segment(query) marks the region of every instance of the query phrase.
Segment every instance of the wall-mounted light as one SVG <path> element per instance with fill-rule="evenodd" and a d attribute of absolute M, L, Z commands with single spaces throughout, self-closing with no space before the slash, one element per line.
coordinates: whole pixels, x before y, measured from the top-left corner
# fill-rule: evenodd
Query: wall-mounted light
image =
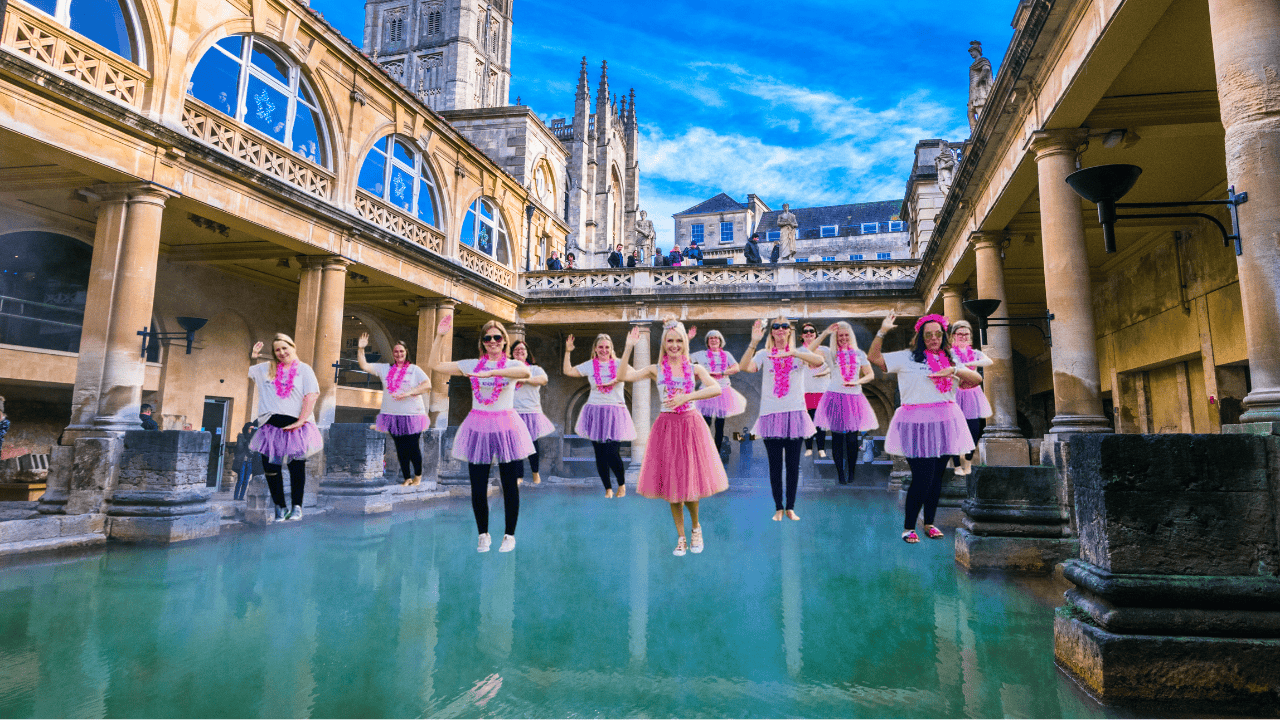
<path fill-rule="evenodd" d="M 999 299 L 976 299 L 962 302 L 962 307 L 978 319 L 979 341 L 980 346 L 987 344 L 986 332 L 989 327 L 1003 327 L 1026 326 L 1033 327 L 1041 332 L 1046 347 L 1052 347 L 1051 331 L 1040 325 L 1038 321 L 1052 321 L 1055 316 L 1051 313 L 1041 316 L 1012 316 L 991 321 L 989 317 L 997 310 L 1001 303 Z M 1026 322 L 1009 322 L 1017 320 Z"/>
<path fill-rule="evenodd" d="M 150 340 L 160 341 L 186 339 L 186 354 L 191 354 L 194 337 L 194 333 L 206 325 L 209 320 L 202 318 L 181 316 L 176 318 L 179 325 L 183 328 L 185 332 L 153 332 L 148 329 L 141 330 L 137 334 L 142 336 L 142 346 L 141 355 L 145 358 L 148 344 Z"/>

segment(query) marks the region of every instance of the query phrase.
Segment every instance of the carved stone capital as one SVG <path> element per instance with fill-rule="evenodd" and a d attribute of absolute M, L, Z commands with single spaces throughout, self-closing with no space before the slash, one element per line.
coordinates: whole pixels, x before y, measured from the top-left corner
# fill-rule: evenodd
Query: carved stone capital
<path fill-rule="evenodd" d="M 977 231 L 970 234 L 970 242 L 975 251 L 982 250 L 993 250 L 1001 251 L 1009 246 L 1010 241 L 1007 235 L 1002 232 Z"/>
<path fill-rule="evenodd" d="M 1028 149 L 1035 154 L 1037 163 L 1047 157 L 1063 154 L 1070 154 L 1074 155 L 1077 149 L 1087 139 L 1087 129 L 1075 128 L 1077 129 L 1045 130 L 1033 133 L 1028 144 Z"/>

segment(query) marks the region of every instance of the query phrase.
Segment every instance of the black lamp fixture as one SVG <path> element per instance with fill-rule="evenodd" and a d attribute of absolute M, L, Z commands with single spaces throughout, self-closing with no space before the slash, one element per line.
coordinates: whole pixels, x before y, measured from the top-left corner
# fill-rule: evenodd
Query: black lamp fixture
<path fill-rule="evenodd" d="M 1242 244 L 1239 228 L 1237 207 L 1248 200 L 1247 193 L 1236 193 L 1233 185 L 1228 187 L 1228 199 L 1182 202 L 1136 203 L 1121 203 L 1117 201 L 1130 191 L 1143 171 L 1139 166 L 1125 164 L 1109 164 L 1079 170 L 1067 176 L 1066 181 L 1079 196 L 1097 204 L 1099 219 L 1103 229 L 1105 251 L 1113 254 L 1116 250 L 1114 224 L 1119 220 L 1135 218 L 1155 218 L 1196 217 L 1208 220 L 1218 227 L 1223 236 L 1225 246 L 1234 241 L 1236 255 L 1242 255 Z M 1217 218 L 1209 214 L 1196 212 L 1184 213 L 1150 213 L 1117 215 L 1117 209 L 1148 209 L 1201 206 L 1206 205 L 1228 205 L 1233 229 L 1231 235 Z"/>
<path fill-rule="evenodd" d="M 1052 347 L 1051 333 L 1039 324 L 1039 321 L 1051 321 L 1055 318 L 1051 312 L 1043 316 L 1023 316 L 1000 318 L 995 321 L 990 321 L 989 317 L 997 310 L 1001 303 L 999 299 L 976 299 L 962 302 L 964 309 L 977 318 L 979 334 L 978 341 L 980 346 L 987 344 L 986 333 L 988 327 L 1003 327 L 1026 326 L 1032 327 L 1040 331 L 1044 340 L 1046 347 Z"/>
<path fill-rule="evenodd" d="M 145 328 L 136 334 L 142 336 L 142 357 L 146 356 L 147 347 L 150 341 L 178 340 L 186 338 L 186 354 L 191 354 L 194 337 L 194 333 L 205 326 L 209 319 L 203 318 L 181 316 L 176 318 L 179 325 L 183 328 L 185 332 L 153 332 Z"/>

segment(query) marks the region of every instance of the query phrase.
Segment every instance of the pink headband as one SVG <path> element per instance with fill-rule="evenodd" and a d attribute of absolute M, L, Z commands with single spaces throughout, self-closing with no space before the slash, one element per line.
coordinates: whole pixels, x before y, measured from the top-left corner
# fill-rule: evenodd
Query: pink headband
<path fill-rule="evenodd" d="M 944 332 L 949 328 L 949 322 L 947 318 L 941 315 L 935 314 L 930 314 L 920 318 L 915 324 L 914 329 L 916 333 L 919 333 L 922 327 L 929 322 L 938 322 Z"/>

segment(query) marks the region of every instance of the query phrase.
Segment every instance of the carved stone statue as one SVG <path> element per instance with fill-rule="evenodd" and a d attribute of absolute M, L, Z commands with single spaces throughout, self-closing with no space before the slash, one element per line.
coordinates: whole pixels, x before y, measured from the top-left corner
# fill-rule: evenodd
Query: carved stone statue
<path fill-rule="evenodd" d="M 789 261 L 794 260 L 796 253 L 796 240 L 798 228 L 798 220 L 795 214 L 791 213 L 789 204 L 784 202 L 783 213 L 778 216 L 777 222 L 780 232 L 780 238 L 778 242 L 780 261 Z"/>
<path fill-rule="evenodd" d="M 945 140 L 940 143 L 940 151 L 935 161 L 939 189 L 944 193 L 948 190 L 953 180 L 956 162 L 956 157 Z"/>
<path fill-rule="evenodd" d="M 972 41 L 968 52 L 974 60 L 970 67 L 969 73 L 970 77 L 969 90 L 968 115 L 971 130 L 975 128 L 978 120 L 990 94 L 993 82 L 991 62 L 982 55 L 981 41 Z"/>
<path fill-rule="evenodd" d="M 656 233 L 653 222 L 647 219 L 647 212 L 641 209 L 639 216 L 634 225 L 635 243 L 636 249 L 640 249 L 642 258 L 649 258 L 653 253 L 653 249 L 656 242 Z"/>

